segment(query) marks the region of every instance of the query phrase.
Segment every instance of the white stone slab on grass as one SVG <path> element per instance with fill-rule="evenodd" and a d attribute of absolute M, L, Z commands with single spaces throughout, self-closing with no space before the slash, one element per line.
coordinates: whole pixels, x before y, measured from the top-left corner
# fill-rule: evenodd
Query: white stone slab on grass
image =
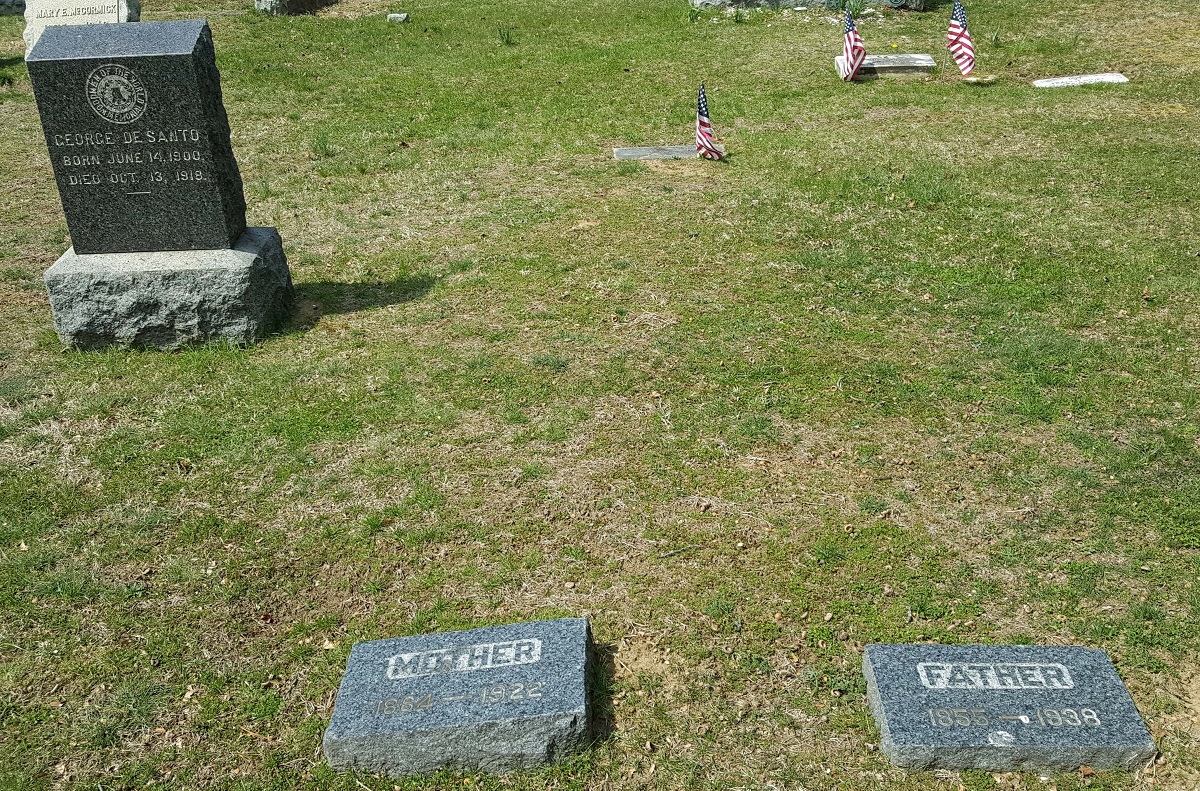
<path fill-rule="evenodd" d="M 1101 74 L 1093 74 L 1041 79 L 1032 82 L 1033 87 L 1045 88 L 1070 87 L 1090 84 L 1109 83 L 1125 83 L 1129 80 L 1121 73 L 1103 73 Z"/>
<path fill-rule="evenodd" d="M 934 71 L 936 64 L 933 57 L 927 54 L 894 54 L 892 55 L 867 55 L 855 79 L 869 79 L 885 76 L 921 76 L 930 74 Z M 835 58 L 835 68 L 840 75 L 841 65 L 845 60 L 840 55 Z"/>
<path fill-rule="evenodd" d="M 698 155 L 695 146 L 660 146 L 613 148 L 614 160 L 658 160 L 681 159 L 695 159 Z"/>

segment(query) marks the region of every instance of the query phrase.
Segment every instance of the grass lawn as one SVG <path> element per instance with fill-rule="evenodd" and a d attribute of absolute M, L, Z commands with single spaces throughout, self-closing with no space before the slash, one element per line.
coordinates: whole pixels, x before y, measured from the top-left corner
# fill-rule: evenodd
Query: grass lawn
<path fill-rule="evenodd" d="M 22 57 L 20 18 L 0 17 L 0 438 L 0 789 L 721 789 L 1193 789 L 1200 785 L 1200 346 L 1196 164 L 1200 159 L 1200 19 L 1187 4 L 997 0 L 968 7 L 986 86 L 963 84 L 942 46 L 950 7 L 861 18 L 868 52 L 932 52 L 944 68 L 930 79 L 842 84 L 833 72 L 841 24 L 824 10 L 691 15 L 685 0 L 344 1 L 314 17 L 275 20 L 245 11 L 250 2 L 144 3 L 143 19 L 209 17 L 252 223 L 280 228 L 300 301 L 292 323 L 254 348 L 203 347 L 176 353 L 62 351 L 39 277 L 70 244 Z M 582 614 L 615 660 L 598 702 L 611 736 L 555 769 L 506 777 L 451 775 L 398 782 L 331 773 L 319 745 L 351 644 L 357 640 Z M 877 750 L 860 669 L 862 645 L 880 641 L 1080 643 L 1110 652 L 1165 755 L 1147 772 L 1056 776 L 899 772 Z M 701 79 L 728 162 L 614 163 L 611 146 L 689 143 Z M 1121 70 L 1132 82 L 1047 91 L 1028 87 L 1034 77 Z M 411 24 L 385 24 L 386 11 L 410 11 Z"/>

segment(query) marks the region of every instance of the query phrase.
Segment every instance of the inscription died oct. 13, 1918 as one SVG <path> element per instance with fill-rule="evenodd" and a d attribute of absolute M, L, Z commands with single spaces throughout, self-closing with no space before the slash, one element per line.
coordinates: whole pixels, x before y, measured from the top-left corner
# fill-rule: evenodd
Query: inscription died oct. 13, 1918
<path fill-rule="evenodd" d="M 245 205 L 239 172 L 233 155 L 210 31 L 202 20 L 110 25 L 101 32 L 94 26 L 47 28 L 27 60 L 53 167 L 76 254 L 231 248 L 245 229 Z"/>
<path fill-rule="evenodd" d="M 586 619 L 561 619 L 455 632 L 359 643 L 353 647 L 324 743 L 327 760 L 336 769 L 354 768 L 400 776 L 449 768 L 505 771 L 542 765 L 582 748 L 590 736 L 587 678 L 591 636 Z"/>
<path fill-rule="evenodd" d="M 1070 770 L 1086 764 L 1094 768 L 1135 767 L 1153 758 L 1157 750 L 1124 685 L 1104 652 L 1079 647 L 1009 646 L 871 645 L 866 648 L 864 666 L 872 712 L 881 730 L 881 748 L 896 765 L 914 767 L 975 768 L 991 770 Z"/>

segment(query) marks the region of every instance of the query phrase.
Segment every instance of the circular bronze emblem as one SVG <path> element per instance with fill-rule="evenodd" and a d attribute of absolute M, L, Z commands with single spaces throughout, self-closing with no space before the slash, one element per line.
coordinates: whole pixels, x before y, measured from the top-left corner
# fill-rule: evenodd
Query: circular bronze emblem
<path fill-rule="evenodd" d="M 92 71 L 88 77 L 86 86 L 89 103 L 96 114 L 103 119 L 118 124 L 132 123 L 142 116 L 147 106 L 147 92 L 135 73 L 124 66 L 117 64 L 107 64 L 98 67 Z"/>

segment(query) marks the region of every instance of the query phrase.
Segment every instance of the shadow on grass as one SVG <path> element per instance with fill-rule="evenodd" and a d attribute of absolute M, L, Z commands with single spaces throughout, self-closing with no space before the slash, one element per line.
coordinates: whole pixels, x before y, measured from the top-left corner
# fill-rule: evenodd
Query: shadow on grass
<path fill-rule="evenodd" d="M 16 77 L 18 65 L 23 64 L 23 57 L 19 56 L 13 57 L 0 57 L 0 84 L 11 84 Z"/>
<path fill-rule="evenodd" d="M 351 313 L 413 301 L 422 297 L 437 283 L 439 278 L 431 275 L 414 275 L 387 281 L 352 283 L 325 281 L 298 284 L 295 288 L 295 301 L 289 325 L 285 328 L 285 332 L 306 331 L 316 325 L 322 316 Z"/>
<path fill-rule="evenodd" d="M 616 674 L 616 658 L 617 648 L 614 644 L 595 642 L 592 647 L 592 663 L 589 696 L 590 700 L 591 716 L 592 743 L 597 745 L 607 740 L 614 733 L 616 721 L 612 697 Z"/>

